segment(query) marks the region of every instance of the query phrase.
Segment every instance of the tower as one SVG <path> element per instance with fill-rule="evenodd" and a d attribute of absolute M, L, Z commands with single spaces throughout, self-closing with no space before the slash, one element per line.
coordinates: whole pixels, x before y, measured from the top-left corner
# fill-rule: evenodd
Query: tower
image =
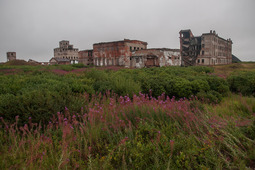
<path fill-rule="evenodd" d="M 17 60 L 16 59 L 16 52 L 7 52 L 7 61 Z"/>

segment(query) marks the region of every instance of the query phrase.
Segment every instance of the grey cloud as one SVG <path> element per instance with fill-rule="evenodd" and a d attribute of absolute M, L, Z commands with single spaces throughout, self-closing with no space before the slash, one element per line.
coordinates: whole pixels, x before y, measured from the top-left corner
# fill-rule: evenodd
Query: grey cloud
<path fill-rule="evenodd" d="M 205 0 L 106 0 L 45 0 L 41 1 L 29 0 L 0 0 L 0 62 L 6 61 L 6 51 L 16 51 L 18 58 L 27 60 L 30 58 L 40 61 L 48 61 L 53 55 L 53 49 L 57 47 L 59 41 L 65 39 L 70 40 L 71 44 L 80 49 L 91 49 L 93 44 L 98 42 L 119 40 L 124 38 L 137 39 L 149 42 L 149 47 L 158 47 L 179 48 L 179 30 L 190 28 L 196 36 L 214 29 L 223 38 L 230 38 L 234 41 L 233 48 L 233 53 L 242 60 L 255 60 L 253 47 L 255 24 L 253 21 L 255 0 L 215 0 L 213 1 Z"/>

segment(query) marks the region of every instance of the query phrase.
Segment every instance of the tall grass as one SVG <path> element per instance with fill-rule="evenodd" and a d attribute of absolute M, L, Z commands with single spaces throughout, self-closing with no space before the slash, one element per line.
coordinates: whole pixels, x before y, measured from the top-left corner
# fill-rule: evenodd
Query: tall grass
<path fill-rule="evenodd" d="M 204 106 L 195 98 L 178 100 L 161 95 L 157 98 L 144 94 L 134 95 L 132 100 L 127 96 L 121 96 L 108 92 L 104 95 L 92 95 L 92 99 L 77 113 L 72 111 L 67 108 L 62 112 L 51 118 L 47 124 L 34 123 L 32 118 L 28 118 L 28 124 L 18 127 L 19 118 L 17 115 L 15 124 L 6 123 L 1 117 L 0 144 L 0 169 L 37 169 L 146 169 L 217 169 L 237 169 L 254 168 L 254 138 L 248 135 L 245 130 L 254 128 L 254 117 L 249 117 L 251 121 L 242 125 L 244 115 L 227 115 L 223 118 L 214 110 Z M 88 99 L 88 95 L 85 94 L 83 98 Z"/>

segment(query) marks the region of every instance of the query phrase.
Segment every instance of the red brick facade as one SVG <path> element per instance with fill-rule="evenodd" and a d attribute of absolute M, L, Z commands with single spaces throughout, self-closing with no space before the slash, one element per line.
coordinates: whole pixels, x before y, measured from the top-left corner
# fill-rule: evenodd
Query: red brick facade
<path fill-rule="evenodd" d="M 98 43 L 93 45 L 93 51 L 94 65 L 99 66 L 109 66 L 114 65 L 121 66 L 130 67 L 130 58 L 132 54 L 133 51 L 144 49 L 147 49 L 147 42 L 146 42 L 135 40 L 124 39 L 123 41 L 108 42 Z"/>
<path fill-rule="evenodd" d="M 79 61 L 79 63 L 81 63 L 85 65 L 93 65 L 93 50 L 82 50 L 84 51 L 79 51 L 78 55 Z"/>

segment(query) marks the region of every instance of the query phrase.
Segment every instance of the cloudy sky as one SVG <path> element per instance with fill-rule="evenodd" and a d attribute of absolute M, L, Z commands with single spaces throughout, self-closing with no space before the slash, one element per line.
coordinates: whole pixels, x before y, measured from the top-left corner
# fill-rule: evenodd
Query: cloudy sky
<path fill-rule="evenodd" d="M 78 50 L 91 49 L 94 43 L 121 40 L 125 38 L 132 39 L 136 39 L 148 42 L 148 48 L 179 48 L 179 31 L 183 29 L 191 29 L 194 35 L 200 35 L 214 29 L 219 36 L 226 39 L 231 38 L 233 42 L 233 54 L 245 61 L 255 61 L 255 49 L 254 45 L 255 39 L 255 24 L 254 20 L 255 12 L 255 0 L 0 0 L 0 62 L 6 62 L 6 52 L 11 51 L 17 52 L 17 58 L 27 60 L 31 58 L 38 61 L 48 61 L 53 55 L 53 49 L 57 47 L 60 40 L 69 40 Z"/>

